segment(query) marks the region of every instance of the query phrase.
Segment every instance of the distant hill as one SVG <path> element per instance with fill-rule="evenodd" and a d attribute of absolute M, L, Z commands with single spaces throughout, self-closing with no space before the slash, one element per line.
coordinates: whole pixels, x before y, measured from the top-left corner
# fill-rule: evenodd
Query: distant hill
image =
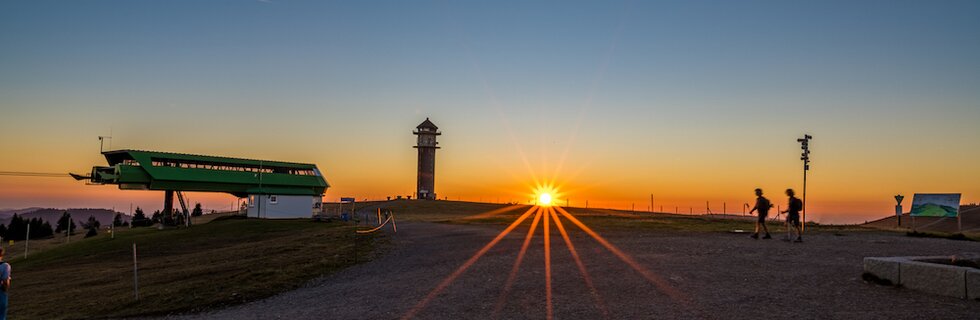
<path fill-rule="evenodd" d="M 29 207 L 31 208 L 15 209 L 0 209 L 0 220 L 4 219 L 8 219 L 10 218 L 15 214 L 22 214 L 28 212 L 35 211 L 44 208 L 38 207 Z"/>
<path fill-rule="evenodd" d="M 85 208 L 64 209 L 48 208 L 29 208 L 25 209 L 8 210 L 0 212 L 0 224 L 8 224 L 14 213 L 26 219 L 39 218 L 51 223 L 54 227 L 57 221 L 66 210 L 70 213 L 77 226 L 81 226 L 82 223 L 86 222 L 90 216 L 94 216 L 102 225 L 107 225 L 111 223 L 117 213 L 109 209 Z M 123 213 L 123 221 L 129 221 L 130 217 Z"/>

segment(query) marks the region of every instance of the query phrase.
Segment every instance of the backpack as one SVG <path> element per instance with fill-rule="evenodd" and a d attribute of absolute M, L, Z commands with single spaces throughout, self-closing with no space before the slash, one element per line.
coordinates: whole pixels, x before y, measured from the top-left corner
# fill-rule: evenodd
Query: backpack
<path fill-rule="evenodd" d="M 802 211 L 803 207 L 802 200 L 801 200 L 798 198 L 793 198 L 791 205 L 792 205 L 790 212 L 791 211 L 798 212 Z"/>
<path fill-rule="evenodd" d="M 6 265 L 10 265 L 5 261 L 0 261 L 0 268 L 1 268 L 5 269 L 9 267 Z M 6 287 L 0 286 L 0 291 L 5 292 L 9 290 Z M 7 280 L 10 278 L 10 274 L 8 272 L 7 278 L 1 280 Z"/>
<path fill-rule="evenodd" d="M 760 196 L 758 201 L 757 202 L 757 209 L 761 212 L 768 212 L 771 207 L 772 209 L 772 205 L 771 203 L 767 198 L 763 197 Z"/>

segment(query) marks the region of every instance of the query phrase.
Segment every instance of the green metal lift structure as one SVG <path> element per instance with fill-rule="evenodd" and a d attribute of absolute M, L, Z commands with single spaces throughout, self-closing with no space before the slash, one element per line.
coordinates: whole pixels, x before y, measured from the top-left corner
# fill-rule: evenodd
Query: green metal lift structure
<path fill-rule="evenodd" d="M 91 184 L 116 185 L 123 190 L 156 190 L 165 192 L 163 212 L 165 216 L 174 217 L 174 195 L 178 198 L 181 208 L 186 214 L 187 208 L 182 192 L 214 192 L 227 193 L 240 198 L 245 198 L 251 195 L 277 195 L 322 196 L 329 186 L 315 164 L 311 164 L 177 153 L 126 149 L 101 152 L 108 162 L 108 166 L 94 166 L 89 175 L 71 174 L 76 180 L 88 180 Z M 190 222 L 186 216 L 184 221 Z"/>

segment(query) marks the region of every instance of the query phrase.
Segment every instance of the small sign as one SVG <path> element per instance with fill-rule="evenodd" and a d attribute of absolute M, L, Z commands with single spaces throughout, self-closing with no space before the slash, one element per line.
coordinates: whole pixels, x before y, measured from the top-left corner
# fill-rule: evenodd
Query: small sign
<path fill-rule="evenodd" d="M 355 202 L 355 198 L 353 197 L 341 197 L 340 200 L 342 202 Z"/>

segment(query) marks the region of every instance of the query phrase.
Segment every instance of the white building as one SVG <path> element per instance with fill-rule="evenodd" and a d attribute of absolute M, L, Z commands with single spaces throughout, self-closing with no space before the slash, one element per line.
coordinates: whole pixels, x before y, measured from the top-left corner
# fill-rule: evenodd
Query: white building
<path fill-rule="evenodd" d="M 301 218 L 309 218 L 320 211 L 321 203 L 321 198 L 317 196 L 299 195 L 250 195 L 246 200 L 246 215 L 250 217 L 276 219 Z"/>

